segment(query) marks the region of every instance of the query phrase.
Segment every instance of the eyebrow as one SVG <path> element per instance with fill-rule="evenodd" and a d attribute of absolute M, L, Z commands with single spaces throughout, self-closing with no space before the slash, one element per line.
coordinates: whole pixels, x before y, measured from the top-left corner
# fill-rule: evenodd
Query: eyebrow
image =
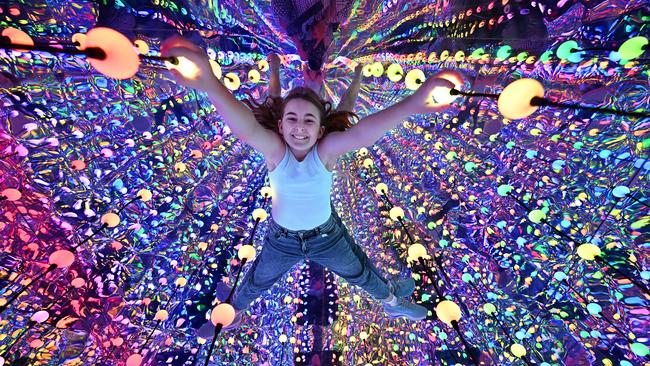
<path fill-rule="evenodd" d="M 293 112 L 289 112 L 285 115 L 289 116 L 290 115 L 297 116 L 297 114 Z M 310 116 L 314 118 L 316 118 L 316 116 L 310 113 L 308 113 L 304 116 Z"/>

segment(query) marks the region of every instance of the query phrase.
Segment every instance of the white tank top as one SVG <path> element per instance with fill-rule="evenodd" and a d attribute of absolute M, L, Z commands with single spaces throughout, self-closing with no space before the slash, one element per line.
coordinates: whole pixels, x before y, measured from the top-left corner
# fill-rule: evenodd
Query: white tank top
<path fill-rule="evenodd" d="M 283 158 L 274 170 L 269 172 L 270 184 L 272 191 L 272 217 L 279 225 L 291 230 L 307 230 L 312 229 L 326 222 L 331 214 L 330 199 L 334 173 L 327 170 L 317 153 L 317 142 L 302 162 L 298 162 L 289 147 L 285 142 L 285 154 Z"/>

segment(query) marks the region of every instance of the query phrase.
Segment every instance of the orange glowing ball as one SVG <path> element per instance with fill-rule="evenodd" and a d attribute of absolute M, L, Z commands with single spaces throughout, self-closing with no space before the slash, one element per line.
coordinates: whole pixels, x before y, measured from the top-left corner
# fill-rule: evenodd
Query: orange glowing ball
<path fill-rule="evenodd" d="M 86 165 L 86 164 L 84 161 L 80 160 L 73 160 L 71 163 L 71 167 L 73 170 L 77 170 L 77 171 L 85 169 Z"/>
<path fill-rule="evenodd" d="M 99 48 L 105 53 L 106 57 L 102 59 L 88 57 L 89 63 L 101 73 L 109 77 L 117 79 L 127 79 L 133 77 L 139 69 L 140 59 L 137 52 L 129 39 L 117 31 L 110 28 L 102 27 L 92 28 L 87 34 L 86 45 L 87 48 Z"/>
<path fill-rule="evenodd" d="M 227 326 L 231 324 L 235 317 L 235 309 L 230 304 L 226 303 L 221 303 L 214 308 L 211 313 L 211 321 L 213 325 L 222 324 L 223 326 Z"/>
<path fill-rule="evenodd" d="M 86 48 L 86 41 L 87 37 L 86 34 L 80 33 L 75 33 L 72 37 L 73 44 L 74 43 L 78 43 L 75 46 L 77 49 L 82 50 Z"/>
<path fill-rule="evenodd" d="M 33 46 L 34 42 L 32 38 L 25 32 L 13 27 L 10 27 L 3 30 L 1 34 L 3 36 L 8 37 L 13 45 L 26 45 Z M 15 51 L 22 52 L 28 52 L 29 50 L 20 49 L 16 49 Z"/>
<path fill-rule="evenodd" d="M 86 283 L 86 282 L 83 278 L 77 277 L 71 281 L 72 286 L 78 289 L 79 288 L 83 287 Z"/>
<path fill-rule="evenodd" d="M 139 354 L 136 353 L 129 356 L 126 362 L 126 366 L 140 366 L 143 360 L 143 357 Z"/>

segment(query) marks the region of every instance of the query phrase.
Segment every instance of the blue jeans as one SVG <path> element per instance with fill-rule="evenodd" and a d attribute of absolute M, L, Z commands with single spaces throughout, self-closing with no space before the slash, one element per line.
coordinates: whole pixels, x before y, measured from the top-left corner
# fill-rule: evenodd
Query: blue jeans
<path fill-rule="evenodd" d="M 371 262 L 367 256 L 355 242 L 332 207 L 332 214 L 328 220 L 314 229 L 295 231 L 284 228 L 278 224 L 271 218 L 262 249 L 239 286 L 232 302 L 233 307 L 237 310 L 243 310 L 264 291 L 268 290 L 290 269 L 301 260 L 308 259 L 322 265 L 346 280 L 350 284 L 359 286 L 376 299 L 385 299 L 389 297 L 390 291 L 386 280 Z"/>

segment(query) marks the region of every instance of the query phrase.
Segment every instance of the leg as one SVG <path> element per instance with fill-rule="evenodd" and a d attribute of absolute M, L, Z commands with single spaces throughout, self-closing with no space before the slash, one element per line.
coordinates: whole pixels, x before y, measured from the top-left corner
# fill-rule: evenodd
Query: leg
<path fill-rule="evenodd" d="M 267 57 L 269 64 L 270 75 L 269 76 L 269 96 L 274 97 L 281 97 L 280 70 L 280 60 L 278 54 L 272 53 Z"/>
<path fill-rule="evenodd" d="M 232 304 L 234 308 L 238 311 L 246 309 L 252 301 L 259 297 L 262 292 L 272 287 L 291 267 L 304 258 L 301 253 L 300 249 L 300 245 L 297 241 L 282 237 L 276 237 L 276 232 L 270 231 L 265 238 L 262 250 L 245 276 L 234 297 Z"/>
<path fill-rule="evenodd" d="M 383 300 L 392 296 L 387 282 L 379 272 L 370 262 L 368 258 L 352 239 L 350 235 L 345 233 L 343 224 L 338 224 L 335 229 L 328 233 L 325 237 L 319 236 L 309 239 L 308 244 L 308 255 L 310 259 L 329 269 L 353 285 L 359 286 L 375 298 L 379 300 Z"/>
<path fill-rule="evenodd" d="M 353 112 L 356 100 L 360 90 L 360 82 L 362 74 L 362 70 L 363 66 L 359 63 L 355 69 L 355 73 L 352 81 L 350 85 L 341 98 L 340 102 L 335 111 L 342 111 Z"/>

